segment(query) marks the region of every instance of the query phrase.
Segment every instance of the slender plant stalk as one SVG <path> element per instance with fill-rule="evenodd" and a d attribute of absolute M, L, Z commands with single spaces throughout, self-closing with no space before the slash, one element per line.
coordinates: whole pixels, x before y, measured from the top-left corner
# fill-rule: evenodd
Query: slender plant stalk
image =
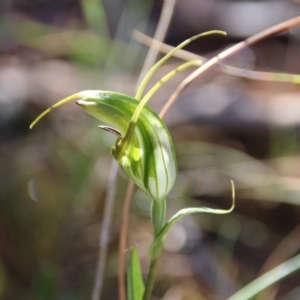
<path fill-rule="evenodd" d="M 163 226 L 165 221 L 166 209 L 166 201 L 165 199 L 162 201 L 152 201 L 152 215 L 151 215 L 154 228 L 154 236 L 156 237 Z M 143 300 L 148 300 L 150 297 L 154 286 L 159 260 L 159 258 L 150 261 L 149 269 L 146 281 L 145 290 L 143 298 Z"/>
<path fill-rule="evenodd" d="M 151 217 L 154 231 L 154 236 L 156 237 L 163 226 L 165 221 L 166 211 L 166 199 L 164 199 L 160 201 L 152 201 L 151 213 Z"/>
<path fill-rule="evenodd" d="M 114 193 L 117 179 L 118 167 L 117 162 L 113 160 L 112 163 L 109 176 L 107 191 L 105 202 L 104 212 L 101 230 L 99 240 L 99 249 L 98 260 L 95 279 L 94 289 L 92 295 L 92 300 L 99 300 L 101 297 L 101 292 L 102 290 L 105 271 L 105 265 L 107 256 L 108 240 L 111 225 L 112 215 L 114 203 Z"/>
<path fill-rule="evenodd" d="M 274 26 L 259 33 L 229 48 L 222 52 L 205 63 L 195 71 L 191 74 L 184 80 L 181 83 L 174 92 L 169 99 L 162 109 L 160 113 L 160 117 L 163 118 L 166 113 L 182 91 L 194 80 L 199 76 L 212 67 L 219 63 L 225 59 L 241 50 L 262 40 L 272 35 L 274 35 L 289 29 L 296 26 L 300 24 L 300 16 L 291 19 Z"/>
<path fill-rule="evenodd" d="M 151 37 L 137 30 L 133 30 L 131 34 L 132 38 L 145 45 L 149 47 L 151 47 L 162 53 L 166 54 L 173 50 L 175 47 L 169 45 L 155 39 L 155 37 Z M 174 53 L 173 57 L 188 61 L 197 59 L 206 61 L 207 59 L 195 53 L 193 53 L 183 49 L 180 49 Z"/>
<path fill-rule="evenodd" d="M 149 270 L 146 282 L 147 282 L 143 298 L 143 300 L 148 300 L 150 297 L 154 286 L 157 269 L 158 267 L 159 259 L 155 259 L 150 261 Z"/>
<path fill-rule="evenodd" d="M 117 179 L 118 165 L 117 163 L 113 161 L 111 166 L 107 189 L 102 225 L 100 232 L 99 239 L 99 247 L 96 271 L 94 287 L 92 293 L 91 300 L 100 300 L 103 285 L 106 261 L 108 244 L 108 238 L 110 230 L 114 203 L 114 193 Z M 101 31 L 102 36 L 107 37 L 109 36 L 108 31 L 107 22 L 104 10 L 101 4 L 101 2 L 92 0 L 82 0 L 82 5 L 85 16 L 88 24 L 90 28 L 94 30 Z M 100 62 L 101 58 L 94 54 L 93 58 L 96 65 Z M 94 43 L 91 39 L 91 47 L 95 47 Z M 98 53 L 96 48 L 94 53 Z"/>

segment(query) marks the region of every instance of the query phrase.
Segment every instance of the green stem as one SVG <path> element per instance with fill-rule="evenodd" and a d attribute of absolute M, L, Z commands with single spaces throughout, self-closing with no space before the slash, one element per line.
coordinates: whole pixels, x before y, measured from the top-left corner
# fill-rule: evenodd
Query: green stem
<path fill-rule="evenodd" d="M 151 213 L 151 217 L 154 230 L 154 238 L 156 238 L 159 232 L 163 226 L 165 221 L 166 209 L 166 201 L 167 200 L 163 199 L 158 201 L 157 200 L 153 200 L 152 202 Z"/>
<path fill-rule="evenodd" d="M 151 217 L 154 229 L 154 240 L 158 235 L 158 234 L 164 225 L 166 212 L 166 199 L 161 199 L 163 200 L 153 200 L 152 202 L 151 213 Z M 160 253 L 159 254 L 156 258 L 151 260 L 150 263 L 147 279 L 146 284 L 143 300 L 147 300 L 150 298 L 154 284 L 157 270 L 158 264 L 161 254 L 162 249 L 160 249 Z"/>
<path fill-rule="evenodd" d="M 147 300 L 150 298 L 154 284 L 156 275 L 157 268 L 158 266 L 159 258 L 158 258 L 154 260 L 151 260 L 149 268 L 149 270 L 147 278 L 145 291 L 143 296 L 143 300 Z"/>

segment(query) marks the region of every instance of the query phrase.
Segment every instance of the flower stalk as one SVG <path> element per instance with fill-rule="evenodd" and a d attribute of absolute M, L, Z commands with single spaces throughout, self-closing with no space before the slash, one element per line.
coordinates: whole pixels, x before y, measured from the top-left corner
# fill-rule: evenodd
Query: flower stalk
<path fill-rule="evenodd" d="M 89 114 L 107 124 L 99 127 L 118 136 L 116 141 L 111 150 L 112 155 L 130 179 L 152 198 L 151 218 L 154 231 L 154 244 L 157 239 L 163 241 L 162 233 L 169 230 L 165 223 L 166 207 L 166 197 L 173 186 L 177 175 L 177 163 L 172 140 L 169 131 L 160 117 L 146 105 L 160 87 L 179 72 L 194 66 L 198 67 L 202 65 L 202 60 L 196 60 L 185 63 L 170 72 L 160 80 L 143 96 L 144 90 L 150 78 L 159 67 L 177 51 L 195 39 L 214 33 L 225 34 L 221 31 L 210 31 L 193 37 L 185 41 L 175 48 L 153 66 L 143 79 L 134 98 L 124 94 L 114 92 L 98 90 L 89 90 L 80 92 L 63 99 L 46 110 L 31 123 L 30 129 L 47 114 L 54 109 L 73 100 Z M 150 256 L 150 264 L 143 299 L 148 300 L 153 288 L 158 263 L 162 249 L 162 242 L 156 249 L 156 256 Z M 136 266 L 136 252 L 130 270 L 139 270 Z"/>

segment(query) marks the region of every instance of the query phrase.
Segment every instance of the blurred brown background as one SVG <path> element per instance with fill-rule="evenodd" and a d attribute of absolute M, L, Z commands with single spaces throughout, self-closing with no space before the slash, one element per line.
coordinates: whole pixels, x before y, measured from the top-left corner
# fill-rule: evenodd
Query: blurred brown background
<path fill-rule="evenodd" d="M 136 29 L 153 36 L 160 14 L 163 1 L 113 0 L 0 0 L 0 254 L 0 299 L 56 299 L 63 300 L 90 299 L 94 283 L 100 229 L 109 170 L 111 163 L 110 148 L 116 138 L 97 129 L 98 122 L 87 115 L 72 103 L 57 109 L 39 123 L 33 130 L 29 130 L 30 122 L 51 104 L 75 92 L 91 89 L 111 90 L 133 95 L 137 79 L 148 49 L 131 38 L 131 31 Z M 176 184 L 168 199 L 168 217 L 181 208 L 191 206 L 230 207 L 230 178 L 236 184 L 237 204 L 234 212 L 226 216 L 198 215 L 189 217 L 175 225 L 167 240 L 154 292 L 158 299 L 203 299 L 214 300 L 224 299 L 265 271 L 295 255 L 300 249 L 300 160 L 299 151 L 300 85 L 250 80 L 226 75 L 216 68 L 198 79 L 182 94 L 165 118 L 174 140 L 180 170 Z M 212 36 L 201 39 L 188 46 L 187 50 L 209 57 L 238 42 L 264 29 L 300 14 L 300 1 L 274 1 L 177 0 L 165 42 L 174 46 L 193 35 L 207 30 L 218 29 L 227 31 L 228 36 Z M 227 63 L 236 67 L 274 72 L 300 73 L 300 26 L 275 37 L 270 38 L 232 57 Z M 117 251 L 121 209 L 127 180 L 121 173 L 118 184 L 102 299 L 117 299 Z M 149 199 L 137 190 L 132 204 L 129 245 L 138 245 L 145 273 L 147 270 L 147 253 L 151 240 L 151 225 L 149 219 Z M 300 276 L 296 273 L 255 299 L 273 299 L 300 300 Z M 175 88 L 189 72 L 185 72 L 166 84 L 149 103 L 157 112 Z M 152 83 L 181 62 L 174 57 L 158 71 Z"/>

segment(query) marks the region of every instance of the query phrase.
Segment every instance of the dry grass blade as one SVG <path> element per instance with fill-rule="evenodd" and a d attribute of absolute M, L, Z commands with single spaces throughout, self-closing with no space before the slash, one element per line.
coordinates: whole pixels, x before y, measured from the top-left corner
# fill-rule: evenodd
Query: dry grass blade
<path fill-rule="evenodd" d="M 300 247 L 300 224 L 298 224 L 277 246 L 269 256 L 261 269 L 260 274 L 265 273 L 286 260 L 296 254 Z M 272 286 L 262 292 L 257 298 L 257 300 L 271 299 L 270 294 L 275 296 L 278 290 L 278 286 Z"/>

